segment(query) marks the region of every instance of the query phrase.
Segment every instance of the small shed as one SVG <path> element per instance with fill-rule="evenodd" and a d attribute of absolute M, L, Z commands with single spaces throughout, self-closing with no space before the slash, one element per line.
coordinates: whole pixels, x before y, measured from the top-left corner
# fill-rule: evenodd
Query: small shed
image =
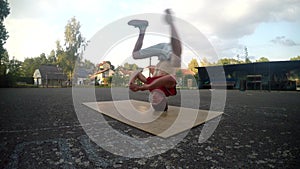
<path fill-rule="evenodd" d="M 43 87 L 47 87 L 52 86 L 52 87 L 56 86 L 60 86 L 60 87 L 64 86 L 66 81 L 67 81 L 67 75 L 63 73 L 62 69 L 60 67 L 53 65 L 42 65 L 37 69 L 36 69 L 33 75 L 34 80 L 34 84 L 38 86 L 42 85 Z"/>

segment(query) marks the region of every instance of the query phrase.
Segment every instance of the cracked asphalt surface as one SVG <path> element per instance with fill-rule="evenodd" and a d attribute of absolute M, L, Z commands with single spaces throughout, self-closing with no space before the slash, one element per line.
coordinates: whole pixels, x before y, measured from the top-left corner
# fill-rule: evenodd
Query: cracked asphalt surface
<path fill-rule="evenodd" d="M 193 128 L 181 142 L 172 149 L 162 154 L 147 158 L 131 158 L 114 155 L 96 144 L 90 139 L 83 129 L 83 125 L 90 125 L 89 123 L 81 124 L 78 119 L 74 109 L 71 88 L 39 88 L 17 89 L 11 88 L 7 89 L 0 89 L 0 155 L 0 168 L 106 168 L 227 168 L 300 168 L 300 140 L 300 92 L 271 91 L 246 91 L 228 90 L 225 109 L 217 128 L 211 137 L 204 143 L 197 142 L 203 125 Z M 105 116 L 109 125 L 115 129 L 132 137 L 143 138 L 151 135 Z M 98 87 L 95 91 L 97 101 L 113 100 L 109 89 Z M 201 109 L 209 109 L 210 103 L 210 90 L 200 90 Z M 131 99 L 147 100 L 148 92 L 130 93 Z M 180 105 L 180 91 L 179 94 L 169 100 L 171 105 Z M 97 119 L 93 120 L 93 124 L 97 123 Z"/>

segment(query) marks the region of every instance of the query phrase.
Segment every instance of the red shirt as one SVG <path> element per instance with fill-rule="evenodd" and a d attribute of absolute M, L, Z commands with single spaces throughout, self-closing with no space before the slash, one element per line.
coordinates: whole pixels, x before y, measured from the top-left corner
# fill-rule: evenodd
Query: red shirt
<path fill-rule="evenodd" d="M 177 94 L 176 88 L 176 84 L 173 88 L 168 88 L 164 87 L 164 86 L 153 89 L 149 89 L 150 92 L 156 89 L 158 89 L 164 92 L 164 93 L 168 98 L 168 96 L 172 96 Z M 155 80 L 163 76 L 156 76 L 154 77 L 149 77 L 147 78 L 147 82 L 145 83 L 150 84 Z M 176 81 L 174 78 L 174 82 L 176 83 Z"/>

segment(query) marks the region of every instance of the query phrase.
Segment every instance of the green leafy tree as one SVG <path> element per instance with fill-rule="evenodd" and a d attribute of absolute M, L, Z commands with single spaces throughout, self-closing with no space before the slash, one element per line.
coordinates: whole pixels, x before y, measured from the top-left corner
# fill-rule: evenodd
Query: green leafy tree
<path fill-rule="evenodd" d="M 120 75 L 119 71 L 116 71 L 114 75 L 112 77 L 112 83 L 116 86 L 124 86 L 126 82 L 124 77 Z"/>
<path fill-rule="evenodd" d="M 48 64 L 48 61 L 45 53 L 41 53 L 43 54 L 40 54 L 40 56 L 36 58 L 39 59 L 40 64 Z"/>
<path fill-rule="evenodd" d="M 65 73 L 69 73 L 69 75 L 72 75 L 72 71 L 74 66 L 72 65 L 72 61 L 69 60 L 67 52 L 63 51 L 61 52 L 57 55 L 57 59 L 58 65 L 62 68 Z"/>
<path fill-rule="evenodd" d="M 65 66 L 66 66 L 65 60 L 67 56 L 66 57 L 66 53 L 62 47 L 60 41 L 57 40 L 55 43 L 56 43 L 56 60 L 58 65 L 62 68 Z M 65 69 L 64 70 L 65 72 Z"/>
<path fill-rule="evenodd" d="M 300 60 L 300 56 L 296 56 L 298 57 L 294 57 L 290 58 L 290 61 L 293 61 Z"/>
<path fill-rule="evenodd" d="M 42 53 L 41 55 L 40 53 L 40 56 L 32 58 L 25 58 L 22 64 L 21 74 L 19 75 L 26 77 L 32 77 L 35 70 L 39 68 L 41 66 L 39 65 L 48 64 L 52 64 L 47 58 L 45 54 L 46 53 Z"/>
<path fill-rule="evenodd" d="M 140 68 L 138 66 L 137 64 L 130 64 L 126 62 L 125 64 L 124 62 L 124 66 L 123 66 L 125 70 L 132 70 L 134 71 Z"/>
<path fill-rule="evenodd" d="M 7 87 L 14 87 L 16 84 L 18 76 L 19 78 L 21 74 L 21 66 L 22 62 L 17 60 L 13 57 L 13 59 L 9 61 L 7 68 L 6 74 L 5 77 L 5 82 L 4 86 Z M 1 86 L 4 84 L 0 84 Z"/>
<path fill-rule="evenodd" d="M 9 56 L 7 51 L 5 49 L 5 52 L 0 54 L 1 55 L 0 58 L 1 56 L 0 65 L 0 76 L 4 76 L 6 75 L 6 71 L 9 64 Z"/>
<path fill-rule="evenodd" d="M 6 50 L 3 48 L 5 47 L 3 47 L 6 42 L 6 41 L 8 38 L 8 32 L 7 32 L 3 22 L 4 22 L 4 20 L 10 13 L 9 2 L 8 4 L 7 0 L 0 0 L 0 63 L 1 61 L 3 52 L 4 54 Z"/>
<path fill-rule="evenodd" d="M 12 77 L 8 76 L 8 72 L 9 64 L 10 64 L 8 52 L 5 49 L 5 52 L 0 54 L 1 55 L 0 58 L 1 56 L 0 65 L 0 87 L 7 87 L 11 86 L 9 84 L 11 78 Z"/>
<path fill-rule="evenodd" d="M 10 74 L 14 76 L 15 77 L 19 77 L 20 75 L 20 71 L 22 62 L 18 60 L 16 60 L 13 56 L 13 59 L 9 61 L 8 72 L 8 74 Z"/>
<path fill-rule="evenodd" d="M 269 59 L 265 57 L 262 57 L 257 60 L 255 61 L 258 62 L 269 62 Z"/>
<path fill-rule="evenodd" d="M 125 81 L 130 79 L 127 79 L 127 77 L 120 74 L 121 70 L 125 69 L 124 68 L 123 66 L 117 66 L 119 67 L 115 68 L 115 72 L 113 76 L 112 77 L 112 84 L 115 86 L 125 86 L 127 81 Z"/>
<path fill-rule="evenodd" d="M 245 59 L 245 63 L 252 63 L 250 59 L 248 57 Z"/>
<path fill-rule="evenodd" d="M 25 58 L 22 64 L 22 73 L 21 75 L 25 77 L 29 77 L 33 76 L 33 74 L 35 70 L 35 69 L 39 68 L 38 67 L 35 61 L 37 60 L 33 58 Z"/>
<path fill-rule="evenodd" d="M 223 59 L 219 59 L 217 63 L 217 65 L 224 65 L 233 64 L 237 64 L 241 63 L 241 61 L 231 58 L 221 58 Z"/>
<path fill-rule="evenodd" d="M 56 46 L 56 57 L 58 57 L 61 53 L 65 52 L 64 51 L 59 40 L 58 40 L 55 42 Z"/>
<path fill-rule="evenodd" d="M 198 70 L 198 69 L 194 67 L 199 67 L 199 65 L 197 59 L 192 59 L 188 65 L 188 69 L 192 71 L 196 74 L 197 74 Z"/>
<path fill-rule="evenodd" d="M 49 54 L 47 59 L 49 64 L 56 64 L 57 60 L 56 58 L 55 51 L 53 50 L 51 50 L 50 54 Z"/>
<path fill-rule="evenodd" d="M 77 21 L 75 17 L 74 17 L 70 19 L 65 27 L 65 33 L 64 31 L 65 37 L 65 50 L 62 49 L 59 42 L 57 42 L 57 58 L 59 65 L 63 68 L 64 72 L 68 74 L 69 75 L 69 79 L 72 79 L 74 67 L 77 60 L 80 59 L 80 53 L 79 48 L 80 50 L 81 45 L 84 41 L 84 39 L 81 34 L 80 29 L 81 26 L 79 21 Z"/>
<path fill-rule="evenodd" d="M 4 22 L 4 19 L 9 15 L 10 11 L 9 4 L 7 1 L 8 0 L 0 0 L 0 86 L 7 86 L 7 82 L 6 81 L 7 77 L 7 72 L 9 64 L 9 57 L 7 51 L 4 47 L 4 43 L 5 45 L 7 38 L 8 40 L 8 32 L 7 32 L 3 22 Z"/>
<path fill-rule="evenodd" d="M 134 71 L 138 69 L 139 68 L 138 65 L 134 64 L 131 64 L 131 70 L 135 70 Z"/>
<path fill-rule="evenodd" d="M 86 59 L 85 58 L 81 65 L 81 67 L 82 67 L 86 69 L 93 69 L 94 70 L 96 66 L 95 65 L 95 64 L 90 61 Z"/>
<path fill-rule="evenodd" d="M 126 64 L 125 62 L 123 68 L 124 66 L 124 69 L 128 70 L 132 69 L 130 68 L 130 64 L 126 62 Z"/>

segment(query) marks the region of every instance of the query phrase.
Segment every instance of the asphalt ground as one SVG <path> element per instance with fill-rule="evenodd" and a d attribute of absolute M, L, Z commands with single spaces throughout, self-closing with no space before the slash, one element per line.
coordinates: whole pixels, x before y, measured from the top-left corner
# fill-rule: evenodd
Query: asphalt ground
<path fill-rule="evenodd" d="M 105 150 L 90 139 L 83 128 L 89 124 L 79 123 L 74 107 L 71 88 L 31 88 L 25 89 L 17 88 L 1 89 L 0 90 L 0 168 L 102 168 L 300 168 L 300 140 L 300 92 L 270 91 L 248 91 L 228 90 L 224 112 L 215 131 L 210 138 L 203 143 L 198 142 L 203 125 L 191 129 L 185 138 L 173 148 L 161 154 L 145 158 L 131 158 L 116 155 Z M 105 116 L 109 125 L 123 133 L 133 137 L 147 138 L 149 134 Z M 191 92 L 200 94 L 200 103 L 199 108 L 210 110 L 212 90 L 195 90 Z M 110 89 L 98 88 L 95 91 L 97 101 L 108 101 L 113 99 Z M 179 97 L 186 91 L 180 91 L 178 95 L 169 99 L 170 104 L 179 106 L 182 99 L 189 99 L 189 97 Z M 138 93 L 130 93 L 130 99 L 148 100 L 148 92 L 140 92 Z M 97 125 L 97 118 L 92 123 Z M 96 110 L 91 112 L 97 114 Z"/>

